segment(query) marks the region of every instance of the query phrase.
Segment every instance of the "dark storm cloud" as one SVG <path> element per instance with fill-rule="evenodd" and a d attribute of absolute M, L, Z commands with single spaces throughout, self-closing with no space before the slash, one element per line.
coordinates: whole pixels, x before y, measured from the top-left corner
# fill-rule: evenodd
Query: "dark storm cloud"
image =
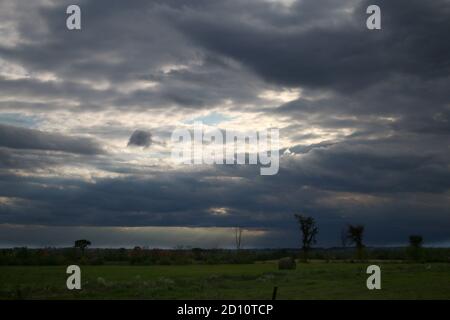
<path fill-rule="evenodd" d="M 51 6 L 42 6 L 30 13 L 40 19 L 34 24 L 23 20 L 19 21 L 18 29 L 21 36 L 28 40 L 40 39 L 42 41 L 31 41 L 16 48 L 2 48 L 2 53 L 7 57 L 11 57 L 36 70 L 51 70 L 68 78 L 76 79 L 80 77 L 99 80 L 105 77 L 109 80 L 123 80 L 132 76 L 143 75 L 143 66 L 151 69 L 166 63 L 172 63 L 174 59 L 181 63 L 188 56 L 188 51 L 176 54 L 174 48 L 184 48 L 181 39 L 177 39 L 177 34 L 170 31 L 169 27 L 150 11 L 152 2 L 132 1 L 127 4 L 119 1 L 81 1 L 77 4 L 83 9 L 84 31 L 76 33 L 69 32 L 65 26 L 67 16 L 64 12 L 71 1 L 60 1 Z M 85 59 L 79 54 L 83 51 L 90 54 L 90 59 Z M 45 30 L 44 38 L 34 30 Z M 24 10 L 28 6 L 22 3 L 17 10 Z M 158 31 L 154 33 L 148 33 L 148 29 Z M 147 59 L 149 51 L 152 59 Z M 135 63 L 124 63 L 131 61 Z"/>
<path fill-rule="evenodd" d="M 448 18 L 449 6 L 448 1 L 382 1 L 378 3 L 382 8 L 383 31 L 369 32 L 365 27 L 367 1 L 298 1 L 288 10 L 259 1 L 189 1 L 185 2 L 135 1 L 125 3 L 118 1 L 82 1 L 84 28 L 82 32 L 69 32 L 64 28 L 66 16 L 61 14 L 68 3 L 60 2 L 53 6 L 36 10 L 38 29 L 27 21 L 18 20 L 20 35 L 27 41 L 13 48 L 1 47 L 1 56 L 24 65 L 35 71 L 52 71 L 74 89 L 61 91 L 69 97 L 74 96 L 85 105 L 88 99 L 112 96 L 111 100 L 100 100 L 95 105 L 108 103 L 120 108 L 122 104 L 142 108 L 155 107 L 162 104 L 173 104 L 181 106 L 202 107 L 228 99 L 249 101 L 257 95 L 251 82 L 259 81 L 245 72 L 246 68 L 253 71 L 268 81 L 280 85 L 335 89 L 346 92 L 360 90 L 398 76 L 405 77 L 403 83 L 420 80 L 428 81 L 448 77 L 449 69 L 447 61 L 449 46 L 444 40 L 449 26 Z M 159 88 L 124 95 L 110 92 L 79 92 L 69 79 L 74 81 L 88 79 L 93 82 L 103 80 L 111 82 L 115 90 L 128 81 L 147 79 L 161 81 Z M 200 63 L 192 69 L 162 74 L 161 67 L 167 65 L 191 65 L 196 61 Z M 242 64 L 245 68 L 233 69 L 225 59 L 229 58 Z M 34 41 L 45 36 L 46 41 Z"/>
<path fill-rule="evenodd" d="M 394 139 L 381 139 L 373 142 L 361 141 L 351 141 L 333 144 L 329 146 L 319 145 L 313 146 L 301 162 L 293 163 L 293 167 L 288 168 L 290 177 L 308 185 L 327 190 L 375 193 L 387 192 L 391 193 L 402 192 L 425 192 L 442 193 L 450 189 L 448 164 L 450 160 L 448 153 L 429 146 L 415 153 L 408 150 L 408 146 L 403 141 Z M 293 147 L 294 151 L 299 148 Z"/>
<path fill-rule="evenodd" d="M 0 124 L 0 147 L 4 147 L 16 149 L 31 149 L 55 151 L 59 151 L 78 154 L 86 154 L 91 155 L 104 153 L 101 147 L 91 139 L 85 138 L 64 136 L 60 134 L 43 132 L 38 130 L 24 128 L 5 125 Z"/>
<path fill-rule="evenodd" d="M 426 80 L 441 77 L 447 77 L 449 73 L 448 54 L 450 47 L 446 39 L 450 24 L 448 17 L 450 10 L 450 3 L 444 0 L 427 2 L 418 0 L 412 1 L 377 1 L 382 10 L 382 31 L 371 32 L 365 28 L 366 15 L 365 10 L 373 2 L 367 1 L 323 1 L 305 0 L 298 1 L 286 15 L 286 24 L 280 25 L 277 16 L 271 17 L 257 10 L 254 14 L 250 14 L 253 20 L 245 19 L 247 11 L 241 11 L 237 3 L 233 15 L 223 15 L 220 9 L 224 7 L 216 2 L 218 10 L 213 9 L 180 15 L 179 22 L 180 28 L 185 34 L 207 49 L 240 61 L 268 80 L 288 86 L 325 87 L 339 90 L 352 91 L 366 87 L 397 74 L 420 78 Z M 336 23 L 336 13 L 354 3 L 353 11 Z M 321 22 L 315 24 L 314 19 Z"/>
<path fill-rule="evenodd" d="M 0 147 L 0 169 L 8 170 L 9 169 L 24 169 L 32 171 L 34 170 L 38 170 L 49 167 L 54 167 L 69 162 L 67 158 L 62 154 L 47 154 L 45 150 L 16 149 L 6 148 Z"/>
<path fill-rule="evenodd" d="M 331 232 L 322 236 L 322 244 L 333 244 L 333 233 L 346 223 L 355 221 L 368 224 L 369 239 L 374 243 L 381 243 L 377 233 L 383 228 L 383 241 L 400 241 L 407 236 L 408 229 L 420 230 L 431 242 L 445 239 L 445 229 L 436 230 L 436 225 L 448 226 L 448 195 L 435 188 L 448 189 L 448 176 L 441 176 L 445 172 L 431 169 L 424 158 L 408 159 L 371 157 L 335 150 L 330 152 L 330 159 L 337 158 L 335 163 L 330 163 L 322 153 L 308 152 L 306 162 L 299 161 L 295 158 L 284 160 L 279 175 L 272 178 L 257 176 L 257 169 L 249 167 L 218 167 L 194 173 L 152 173 L 152 179 L 133 176 L 118 178 L 99 178 L 92 182 L 85 182 L 74 179 L 2 176 L 1 183 L 2 197 L 21 199 L 16 203 L 0 207 L 1 222 L 17 224 L 116 226 L 162 226 L 229 227 L 240 225 L 250 228 L 271 228 L 287 230 L 295 239 L 295 230 L 292 226 L 292 213 L 305 212 L 316 217 L 321 227 Z M 227 215 L 213 215 L 210 208 L 227 207 Z M 401 232 L 406 220 L 413 225 Z M 226 179 L 233 176 L 241 178 Z"/>
<path fill-rule="evenodd" d="M 263 83 L 257 78 L 232 66 L 230 62 L 192 46 L 189 39 L 179 32 L 162 13 L 167 6 L 181 7 L 185 4 L 156 1 L 133 1 L 126 3 L 119 1 L 81 1 L 83 16 L 83 31 L 76 33 L 68 31 L 65 27 L 65 9 L 70 2 L 58 2 L 49 7 L 37 7 L 31 13 L 38 28 L 22 19 L 16 21 L 23 43 L 13 47 L 0 47 L 0 56 L 4 59 L 25 66 L 30 73 L 51 72 L 59 77 L 56 83 L 25 79 L 0 81 L 0 87 L 21 96 L 22 103 L 33 97 L 47 98 L 54 97 L 76 100 L 79 104 L 79 109 L 97 110 L 111 106 L 118 109 L 138 110 L 171 106 L 201 108 L 221 103 L 228 98 L 238 102 L 250 102 L 258 93 L 257 86 Z M 134 88 L 132 92 L 121 90 L 137 81 L 149 81 L 160 83 L 157 87 L 144 89 Z M 92 85 L 106 80 L 111 86 L 107 89 L 95 89 Z M 25 10 L 26 5 L 18 4 L 16 11 Z M 177 70 L 178 65 L 188 68 Z"/>
<path fill-rule="evenodd" d="M 152 136 L 150 132 L 142 130 L 135 130 L 130 137 L 127 146 L 134 146 L 149 147 L 152 143 Z"/>

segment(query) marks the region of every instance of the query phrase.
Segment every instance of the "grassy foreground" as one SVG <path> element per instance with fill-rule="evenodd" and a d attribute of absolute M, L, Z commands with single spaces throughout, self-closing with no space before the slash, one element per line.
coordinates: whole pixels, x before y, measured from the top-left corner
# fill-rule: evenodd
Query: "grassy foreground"
<path fill-rule="evenodd" d="M 382 289 L 369 291 L 366 287 L 366 267 L 371 263 L 333 263 L 315 262 L 297 265 L 297 270 L 287 271 L 278 271 L 274 262 L 240 265 L 194 265 L 172 266 L 82 266 L 82 290 L 77 292 L 66 290 L 66 278 L 65 267 L 56 266 L 48 267 L 0 267 L 0 299 L 178 299 L 270 299 L 273 287 L 278 286 L 278 299 L 450 299 L 450 264 L 439 263 L 423 264 L 391 263 L 377 263 L 382 269 Z"/>

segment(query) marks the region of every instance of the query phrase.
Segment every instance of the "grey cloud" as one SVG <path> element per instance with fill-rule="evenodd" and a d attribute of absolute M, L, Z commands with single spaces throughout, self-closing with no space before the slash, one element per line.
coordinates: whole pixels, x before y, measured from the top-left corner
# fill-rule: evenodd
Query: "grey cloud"
<path fill-rule="evenodd" d="M 447 226 L 449 174 L 445 167 L 449 160 L 432 154 L 413 155 L 401 146 L 401 141 L 384 141 L 375 149 L 356 142 L 311 147 L 301 160 L 294 156 L 283 158 L 279 174 L 272 177 L 259 177 L 257 167 L 218 166 L 193 173 L 151 171 L 151 178 L 145 178 L 148 174 L 118 178 L 97 178 L 94 183 L 70 179 L 62 179 L 2 177 L 2 196 L 23 199 L 23 204 L 3 208 L 0 222 L 6 223 L 58 225 L 127 226 L 186 226 L 209 227 L 216 226 L 231 227 L 237 224 L 252 228 L 270 228 L 289 229 L 293 213 L 299 211 L 306 212 L 316 217 L 321 226 L 331 232 L 321 238 L 324 244 L 334 244 L 332 235 L 350 220 L 368 224 L 373 233 L 369 234 L 372 242 L 379 241 L 374 230 L 381 230 L 388 220 L 390 226 L 383 231 L 385 241 L 398 241 L 407 236 L 407 230 L 403 233 L 395 232 L 407 219 L 410 230 L 421 230 L 430 240 L 441 241 L 447 239 L 444 230 L 434 233 L 436 223 Z M 212 215 L 209 209 L 215 207 L 229 208 L 229 214 L 224 216 Z M 24 206 L 34 213 L 30 215 L 22 214 Z M 361 203 L 353 200 L 345 200 L 352 196 L 363 199 Z M 365 198 L 376 200 L 368 203 L 364 202 Z M 239 179 L 227 179 L 227 177 L 239 177 Z"/>
<path fill-rule="evenodd" d="M 438 77 L 447 77 L 449 70 L 447 59 L 450 46 L 442 42 L 449 27 L 448 17 L 450 4 L 444 0 L 429 2 L 417 1 L 380 1 L 376 4 L 382 7 L 383 19 L 383 29 L 379 32 L 370 32 L 365 28 L 366 10 L 371 1 L 345 2 L 307 0 L 298 2 L 288 14 L 290 24 L 281 26 L 268 15 L 261 17 L 261 9 L 252 14 L 252 21 L 264 20 L 264 25 L 250 22 L 239 13 L 239 4 L 232 10 L 237 15 L 223 15 L 219 9 L 224 9 L 219 3 L 214 11 L 214 5 L 199 13 L 179 15 L 178 22 L 182 31 L 206 49 L 233 58 L 248 66 L 267 80 L 290 86 L 325 87 L 349 92 L 364 88 L 396 74 L 418 77 L 425 80 Z M 341 17 L 340 23 L 334 23 L 335 13 L 349 7 L 349 3 L 354 4 L 353 13 Z M 318 25 L 314 25 L 313 18 L 323 22 Z M 307 19 L 300 18 L 308 15 Z"/>
<path fill-rule="evenodd" d="M 173 26 L 164 14 L 168 6 L 181 7 L 192 3 L 148 1 L 134 1 L 126 4 L 119 1 L 80 1 L 83 12 L 83 20 L 86 25 L 82 32 L 74 34 L 65 29 L 65 5 L 71 2 L 59 2 L 49 7 L 41 5 L 27 10 L 23 4 L 15 8 L 14 12 L 23 10 L 32 11 L 33 21 L 40 26 L 34 28 L 26 21 L 19 19 L 15 22 L 23 42 L 13 48 L 0 46 L 0 56 L 7 61 L 24 66 L 30 74 L 38 74 L 42 72 L 51 72 L 59 78 L 55 81 L 42 82 L 35 79 L 0 80 L 0 87 L 20 97 L 19 105 L 38 98 L 54 101 L 56 97 L 78 103 L 74 110 L 100 110 L 112 105 L 115 109 L 138 110 L 165 108 L 169 106 L 196 108 L 202 108 L 223 103 L 226 99 L 244 103 L 251 102 L 260 91 L 262 81 L 248 72 L 230 64 L 227 60 L 194 47 L 188 39 Z M 158 83 L 158 87 L 122 92 L 121 88 L 132 85 L 136 81 L 153 81 Z M 92 87 L 92 83 L 100 83 L 107 81 L 111 86 L 100 90 Z M 180 66 L 188 66 L 187 69 L 162 72 L 163 67 Z M 51 39 L 51 41 L 33 41 L 37 38 Z M 38 35 L 33 32 L 37 29 L 41 30 Z M 133 25 L 128 24 L 130 20 L 134 21 Z"/>
<path fill-rule="evenodd" d="M 134 146 L 149 147 L 152 143 L 152 135 L 150 132 L 142 130 L 135 130 L 130 137 L 127 146 Z"/>
<path fill-rule="evenodd" d="M 59 151 L 80 154 L 86 154 L 91 155 L 104 153 L 102 147 L 92 140 L 87 138 L 79 137 L 72 137 L 54 133 L 48 133 L 37 130 L 11 126 L 0 124 L 0 146 L 15 149 L 31 149 L 55 151 Z"/>

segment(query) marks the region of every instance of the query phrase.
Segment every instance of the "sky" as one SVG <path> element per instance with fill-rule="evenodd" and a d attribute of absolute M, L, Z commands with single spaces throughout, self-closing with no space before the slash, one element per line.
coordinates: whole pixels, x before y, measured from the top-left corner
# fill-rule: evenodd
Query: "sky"
<path fill-rule="evenodd" d="M 90 239 L 94 247 L 198 247 L 217 248 L 234 246 L 234 226 L 243 228 L 242 247 L 299 247 L 300 235 L 293 215 L 297 213 L 314 217 L 319 228 L 317 246 L 340 246 L 341 230 L 348 224 L 365 224 L 365 243 L 374 246 L 404 245 L 411 234 L 422 234 L 426 245 L 450 245 L 450 0 L 370 0 L 199 0 L 109 1 L 0 0 L 0 246 L 70 246 L 78 238 Z M 280 129 L 280 172 L 271 176 L 262 176 L 257 165 L 180 165 L 171 161 L 171 132 L 181 128 L 190 129 L 198 121 L 215 128 L 238 131 Z M 73 3 L 81 7 L 82 30 L 66 29 L 66 7 Z M 381 30 L 366 29 L 367 7 L 376 3 L 381 9 Z"/>

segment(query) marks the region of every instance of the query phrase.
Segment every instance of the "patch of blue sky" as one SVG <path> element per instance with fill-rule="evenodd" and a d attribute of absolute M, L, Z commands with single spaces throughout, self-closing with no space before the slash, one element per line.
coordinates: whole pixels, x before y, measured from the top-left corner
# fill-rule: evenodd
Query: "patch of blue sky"
<path fill-rule="evenodd" d="M 18 113 L 0 113 L 0 124 L 4 124 L 8 125 L 15 126 L 30 128 L 36 128 L 41 120 L 39 118 L 35 116 L 31 116 Z"/>
<path fill-rule="evenodd" d="M 192 119 L 185 121 L 186 124 L 192 124 L 196 122 L 200 122 L 206 125 L 215 126 L 222 123 L 230 120 L 234 118 L 231 117 L 217 112 L 211 112 L 209 114 Z"/>

